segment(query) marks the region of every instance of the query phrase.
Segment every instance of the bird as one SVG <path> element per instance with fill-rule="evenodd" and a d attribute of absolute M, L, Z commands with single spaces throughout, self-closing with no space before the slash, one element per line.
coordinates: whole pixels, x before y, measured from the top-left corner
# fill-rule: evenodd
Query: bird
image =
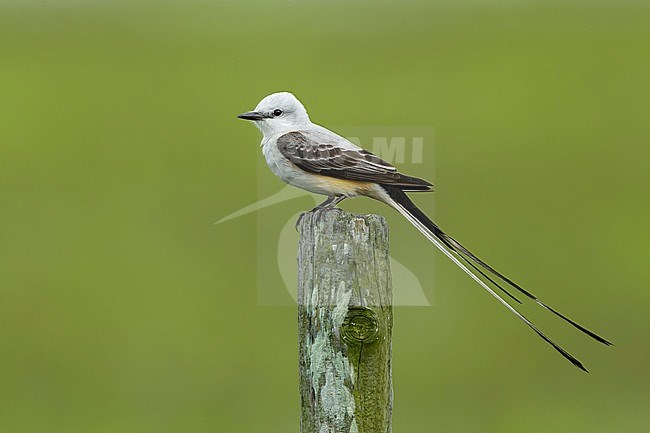
<path fill-rule="evenodd" d="M 506 288 L 516 291 L 602 344 L 612 346 L 611 342 L 591 331 L 543 302 L 532 293 L 489 265 L 444 231 L 416 206 L 407 193 L 426 192 L 433 191 L 433 185 L 426 180 L 401 173 L 394 166 L 337 134 L 312 122 L 303 104 L 291 92 L 277 92 L 264 97 L 253 110 L 237 115 L 239 119 L 252 121 L 262 133 L 261 148 L 267 164 L 272 172 L 283 181 L 288 184 L 316 194 L 325 195 L 326 199 L 311 211 L 319 212 L 330 210 L 347 198 L 363 196 L 378 200 L 399 212 L 450 260 L 565 358 L 584 372 L 589 372 L 581 362 L 551 339 L 527 318 L 497 293 L 498 289 L 515 303 L 523 303 Z"/>

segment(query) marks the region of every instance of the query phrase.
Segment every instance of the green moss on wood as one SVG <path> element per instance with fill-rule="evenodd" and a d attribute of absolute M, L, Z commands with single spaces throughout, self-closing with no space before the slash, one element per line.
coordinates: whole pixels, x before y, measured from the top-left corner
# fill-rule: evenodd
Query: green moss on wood
<path fill-rule="evenodd" d="M 392 393 L 391 363 L 392 291 L 388 250 L 388 228 L 384 219 L 375 215 L 358 215 L 336 210 L 305 214 L 300 224 L 298 303 L 299 307 L 300 383 L 301 397 L 301 433 L 375 432 L 391 432 Z M 342 332 L 352 332 L 360 338 L 343 338 Z M 367 339 L 362 338 L 372 326 L 373 336 Z M 361 317 L 356 323 L 352 314 L 369 316 L 373 319 Z"/>

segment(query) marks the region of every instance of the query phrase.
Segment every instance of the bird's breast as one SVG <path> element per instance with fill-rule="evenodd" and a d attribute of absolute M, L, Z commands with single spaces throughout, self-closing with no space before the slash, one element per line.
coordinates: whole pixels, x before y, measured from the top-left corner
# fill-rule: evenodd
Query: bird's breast
<path fill-rule="evenodd" d="M 273 173 L 286 183 L 313 193 L 321 194 L 330 196 L 335 195 L 342 194 L 350 197 L 360 195 L 368 195 L 367 192 L 374 188 L 374 184 L 367 182 L 363 182 L 336 178 L 332 177 L 308 172 L 298 167 L 286 158 L 278 149 L 275 140 L 264 140 L 262 143 L 262 148 L 267 164 Z"/>

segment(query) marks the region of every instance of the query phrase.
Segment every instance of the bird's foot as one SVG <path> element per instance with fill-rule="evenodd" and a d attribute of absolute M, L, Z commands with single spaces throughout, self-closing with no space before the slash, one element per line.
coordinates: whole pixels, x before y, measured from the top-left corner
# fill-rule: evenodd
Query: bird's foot
<path fill-rule="evenodd" d="M 301 223 L 302 219 L 303 219 L 307 212 L 301 212 L 297 220 L 296 221 L 295 225 L 295 229 L 298 233 L 299 230 L 299 227 Z"/>
<path fill-rule="evenodd" d="M 316 220 L 316 222 L 320 222 L 323 212 L 334 209 L 337 204 L 344 200 L 347 197 L 343 195 L 334 195 L 336 196 L 331 196 L 308 212 L 302 212 L 296 222 L 295 228 L 298 232 L 298 228 L 302 220 L 306 213 L 314 213 Z"/>
<path fill-rule="evenodd" d="M 316 207 L 311 210 L 306 212 L 301 213 L 296 221 L 295 226 L 296 231 L 299 231 L 299 227 L 303 219 L 306 215 L 310 213 L 314 215 L 314 222 L 320 222 L 323 214 L 328 211 L 334 209 L 334 207 Z"/>

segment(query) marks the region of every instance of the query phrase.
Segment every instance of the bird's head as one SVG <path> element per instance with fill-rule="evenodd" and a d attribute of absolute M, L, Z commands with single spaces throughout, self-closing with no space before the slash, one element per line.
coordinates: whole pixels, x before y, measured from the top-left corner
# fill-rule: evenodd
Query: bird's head
<path fill-rule="evenodd" d="M 299 100 L 292 94 L 288 92 L 280 92 L 269 95 L 262 99 L 253 111 L 240 114 L 237 118 L 253 121 L 266 137 L 267 136 L 300 129 L 311 124 L 309 117 L 306 110 Z"/>

